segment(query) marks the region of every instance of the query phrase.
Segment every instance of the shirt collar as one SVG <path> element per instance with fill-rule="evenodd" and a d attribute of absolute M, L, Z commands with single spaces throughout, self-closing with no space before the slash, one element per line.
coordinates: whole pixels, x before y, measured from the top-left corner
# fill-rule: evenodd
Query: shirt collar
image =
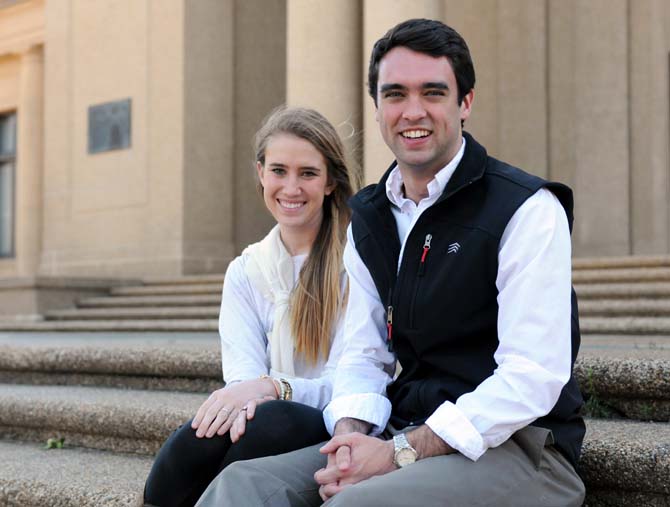
<path fill-rule="evenodd" d="M 462 143 L 458 152 L 446 166 L 441 169 L 427 185 L 428 196 L 422 200 L 434 200 L 442 194 L 455 170 L 463 157 L 466 143 L 465 138 L 462 138 Z M 403 182 L 401 173 L 396 163 L 389 176 L 386 182 L 386 194 L 390 202 L 397 207 L 402 208 L 403 204 L 408 199 L 404 196 L 403 189 Z"/>

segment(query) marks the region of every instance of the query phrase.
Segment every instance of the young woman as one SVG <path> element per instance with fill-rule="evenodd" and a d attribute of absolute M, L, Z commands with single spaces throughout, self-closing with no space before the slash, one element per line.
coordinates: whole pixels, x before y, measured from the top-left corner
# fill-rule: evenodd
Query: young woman
<path fill-rule="evenodd" d="M 225 278 L 219 324 L 225 387 L 212 393 L 200 408 L 192 421 L 174 432 L 159 451 L 145 487 L 145 503 L 161 507 L 193 505 L 219 471 L 234 461 L 287 452 L 329 439 L 321 414 L 332 393 L 331 378 L 342 348 L 342 320 L 347 291 L 346 276 L 341 262 L 350 214 L 347 203 L 353 189 L 342 143 L 333 126 L 318 112 L 307 109 L 281 107 L 268 117 L 256 135 L 256 167 L 264 203 L 278 223 L 263 240 L 250 246 L 229 265 Z"/>

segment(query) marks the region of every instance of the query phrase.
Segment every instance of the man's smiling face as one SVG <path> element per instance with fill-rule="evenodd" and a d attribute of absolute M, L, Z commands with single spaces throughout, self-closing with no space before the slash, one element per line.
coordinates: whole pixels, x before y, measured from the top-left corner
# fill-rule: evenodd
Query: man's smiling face
<path fill-rule="evenodd" d="M 382 58 L 379 67 L 376 116 L 384 140 L 394 154 L 401 170 L 410 170 L 434 175 L 450 161 L 458 151 L 462 141 L 461 121 L 469 117 L 473 96 L 472 90 L 467 94 L 459 105 L 456 79 L 450 61 L 445 57 L 434 57 L 402 47 L 395 47 Z"/>

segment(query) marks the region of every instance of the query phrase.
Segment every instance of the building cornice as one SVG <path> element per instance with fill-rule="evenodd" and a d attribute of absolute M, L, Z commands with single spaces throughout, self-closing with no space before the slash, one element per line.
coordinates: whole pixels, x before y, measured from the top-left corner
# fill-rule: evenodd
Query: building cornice
<path fill-rule="evenodd" d="M 33 47 L 44 43 L 45 31 L 45 8 L 43 0 L 22 0 L 10 3 L 0 0 L 0 56 L 14 55 L 23 53 Z"/>

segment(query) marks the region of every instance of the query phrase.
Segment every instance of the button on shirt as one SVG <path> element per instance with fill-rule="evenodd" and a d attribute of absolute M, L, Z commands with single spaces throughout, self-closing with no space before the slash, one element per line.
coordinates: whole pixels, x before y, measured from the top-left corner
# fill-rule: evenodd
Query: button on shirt
<path fill-rule="evenodd" d="M 493 356 L 498 368 L 474 390 L 460 397 L 453 403 L 445 400 L 427 420 L 426 424 L 449 445 L 470 459 L 476 460 L 489 448 L 502 444 L 515 432 L 551 411 L 571 373 L 571 244 L 566 214 L 557 198 L 548 190 L 540 189 L 519 207 L 505 228 L 498 249 L 499 269 L 496 277 L 499 345 Z M 386 347 L 386 313 L 371 276 L 355 248 L 350 226 L 343 260 L 349 277 L 350 291 L 344 326 L 344 349 L 335 374 L 332 400 L 323 413 L 326 426 L 332 435 L 337 420 L 348 416 L 372 423 L 372 434 L 379 434 L 388 422 L 392 408 L 385 394 L 387 385 L 391 382 L 395 369 L 396 358 Z M 401 245 L 398 267 L 402 259 L 406 239 L 423 212 L 437 201 L 463 156 L 465 139 L 459 152 L 447 166 L 440 170 L 428 185 L 428 196 L 416 204 L 402 195 L 402 175 L 396 166 L 386 182 L 386 191 L 397 226 Z"/>

